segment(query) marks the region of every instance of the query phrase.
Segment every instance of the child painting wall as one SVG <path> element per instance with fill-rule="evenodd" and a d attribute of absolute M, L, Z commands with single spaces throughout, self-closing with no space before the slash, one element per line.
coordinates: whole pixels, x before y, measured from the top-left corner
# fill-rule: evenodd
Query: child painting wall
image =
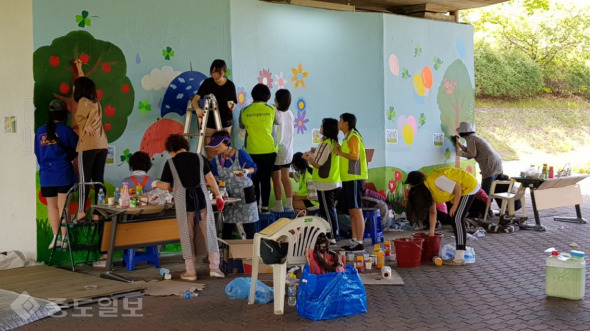
<path fill-rule="evenodd" d="M 213 59 L 224 59 L 228 66 L 227 76 L 236 84 L 237 102 L 234 112 L 234 144 L 241 148 L 243 134 L 237 128 L 239 111 L 251 102 L 250 92 L 256 83 L 266 84 L 273 94 L 282 87 L 290 90 L 292 96 L 291 111 L 294 115 L 294 151 L 307 151 L 315 145 L 313 132 L 318 130 L 324 117 L 338 118 L 344 112 L 355 113 L 358 119 L 357 127 L 368 149 L 374 149 L 369 178 L 393 202 L 405 193 L 400 180 L 411 170 L 453 165 L 474 167 L 455 158 L 454 148 L 446 137 L 451 136 L 460 121 L 473 120 L 474 84 L 472 32 L 471 26 L 375 13 L 355 13 L 331 11 L 250 0 L 144 1 L 33 1 L 34 31 L 35 126 L 46 123 L 48 101 L 57 98 L 71 104 L 74 75 L 72 60 L 80 59 L 88 76 L 96 82 L 103 111 L 103 121 L 112 157 L 105 170 L 108 195 L 112 195 L 115 186 L 129 174 L 128 157 L 140 150 L 149 153 L 153 166 L 148 175 L 159 177 L 168 154 L 164 152 L 164 142 L 169 134 L 183 132 L 186 104 L 205 78 L 210 76 L 209 67 Z M 51 238 L 43 199 L 39 196 L 37 207 L 38 239 L 38 260 L 47 261 L 49 254 L 46 248 Z M 192 131 L 197 131 L 194 117 Z"/>

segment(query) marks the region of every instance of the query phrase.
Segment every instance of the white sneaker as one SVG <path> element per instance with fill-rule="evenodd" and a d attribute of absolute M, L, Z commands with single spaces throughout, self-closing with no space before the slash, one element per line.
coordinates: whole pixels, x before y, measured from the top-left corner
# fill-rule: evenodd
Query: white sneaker
<path fill-rule="evenodd" d="M 281 206 L 276 206 L 272 208 L 270 208 L 270 210 L 271 212 L 276 213 L 281 213 L 285 212 L 284 208 Z"/>
<path fill-rule="evenodd" d="M 294 212 L 294 209 L 293 208 L 289 206 L 285 206 L 284 208 L 284 212 Z"/>
<path fill-rule="evenodd" d="M 52 250 L 54 247 L 58 248 L 61 247 L 62 242 L 59 240 L 56 241 L 56 237 L 58 236 L 54 236 L 52 239 L 48 248 L 48 250 Z M 55 246 L 54 245 L 55 243 Z"/>
<path fill-rule="evenodd" d="M 215 278 L 225 278 L 225 275 L 219 270 L 211 270 L 210 273 L 210 277 Z"/>

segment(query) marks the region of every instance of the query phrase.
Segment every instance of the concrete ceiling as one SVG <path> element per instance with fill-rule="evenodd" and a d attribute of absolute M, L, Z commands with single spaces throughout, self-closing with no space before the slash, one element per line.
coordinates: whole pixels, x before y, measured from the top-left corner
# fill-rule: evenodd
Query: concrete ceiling
<path fill-rule="evenodd" d="M 355 7 L 357 11 L 369 11 L 388 12 L 405 14 L 409 11 L 416 11 L 420 8 L 430 8 L 426 11 L 447 12 L 453 12 L 459 10 L 482 7 L 508 1 L 506 0 L 315 0 L 315 2 L 320 2 L 328 4 L 332 3 L 356 6 Z M 276 2 L 289 3 L 289 0 L 271 0 L 268 2 Z"/>

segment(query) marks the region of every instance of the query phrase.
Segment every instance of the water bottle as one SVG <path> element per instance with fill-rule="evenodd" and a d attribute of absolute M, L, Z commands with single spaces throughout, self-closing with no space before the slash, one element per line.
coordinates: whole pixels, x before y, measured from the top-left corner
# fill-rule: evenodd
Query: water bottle
<path fill-rule="evenodd" d="M 294 306 L 296 305 L 297 293 L 297 286 L 296 282 L 292 281 L 290 281 L 288 285 L 288 305 L 290 306 Z"/>
<path fill-rule="evenodd" d="M 115 204 L 119 204 L 119 203 L 121 196 L 120 188 L 117 187 L 115 191 L 114 196 Z"/>
<path fill-rule="evenodd" d="M 123 190 L 121 194 L 121 203 L 120 203 L 122 207 L 130 207 L 130 197 L 128 183 L 124 181 L 123 186 L 124 186 Z"/>
<path fill-rule="evenodd" d="M 467 246 L 464 255 L 465 263 L 475 263 L 475 253 L 472 247 Z"/>
<path fill-rule="evenodd" d="M 97 200 L 98 205 L 104 205 L 105 203 L 105 195 L 102 188 L 100 188 L 98 193 Z"/>
<path fill-rule="evenodd" d="M 188 290 L 184 292 L 181 292 L 179 296 L 185 299 L 190 299 L 198 296 L 198 293 Z"/>

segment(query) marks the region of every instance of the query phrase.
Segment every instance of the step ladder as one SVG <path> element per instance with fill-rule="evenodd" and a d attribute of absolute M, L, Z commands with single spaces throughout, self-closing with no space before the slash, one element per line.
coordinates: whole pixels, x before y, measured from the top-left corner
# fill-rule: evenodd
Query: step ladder
<path fill-rule="evenodd" d="M 218 104 L 216 98 L 213 94 L 209 94 L 204 97 L 204 107 L 195 109 L 192 104 L 192 99 L 188 101 L 183 135 L 185 138 L 194 137 L 198 137 L 196 153 L 202 153 L 203 149 L 205 134 L 208 118 L 211 113 L 214 117 L 215 125 L 217 130 L 221 130 L 222 126 L 220 118 Z M 196 114 L 199 122 L 198 129 L 198 133 L 190 133 L 192 116 L 193 112 Z"/>

